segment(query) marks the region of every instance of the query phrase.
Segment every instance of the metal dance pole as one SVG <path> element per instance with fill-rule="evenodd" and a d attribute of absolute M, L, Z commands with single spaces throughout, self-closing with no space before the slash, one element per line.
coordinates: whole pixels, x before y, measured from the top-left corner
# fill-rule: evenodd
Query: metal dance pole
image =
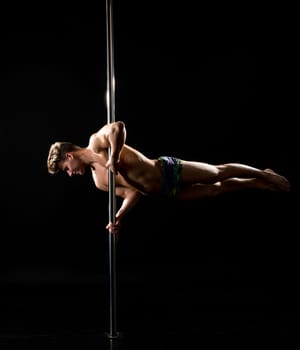
<path fill-rule="evenodd" d="M 107 94 L 106 98 L 107 108 L 107 123 L 115 122 L 115 85 L 114 68 L 113 35 L 113 7 L 112 0 L 106 0 L 106 32 L 107 54 Z M 118 338 L 119 334 L 117 331 L 117 304 L 116 281 L 116 235 L 109 233 L 109 284 L 110 306 L 110 314 L 109 331 L 107 335 L 110 339 Z M 111 170 L 109 170 L 108 180 L 109 182 L 109 222 L 115 223 L 116 207 L 115 184 L 115 176 Z M 109 153 L 110 155 L 110 148 Z"/>

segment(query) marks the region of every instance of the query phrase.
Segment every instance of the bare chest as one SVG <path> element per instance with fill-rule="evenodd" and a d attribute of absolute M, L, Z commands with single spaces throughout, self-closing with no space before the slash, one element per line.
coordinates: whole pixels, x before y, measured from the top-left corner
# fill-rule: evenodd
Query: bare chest
<path fill-rule="evenodd" d="M 101 165 L 97 164 L 96 164 L 92 170 L 92 174 L 93 180 L 97 188 L 104 191 L 108 191 L 109 189 L 109 172 L 107 168 Z M 124 178 L 119 174 L 115 176 L 115 182 L 117 186 L 128 186 L 128 185 Z"/>
<path fill-rule="evenodd" d="M 95 165 L 92 170 L 92 177 L 95 184 L 97 188 L 104 191 L 108 191 L 108 170 L 103 166 Z"/>

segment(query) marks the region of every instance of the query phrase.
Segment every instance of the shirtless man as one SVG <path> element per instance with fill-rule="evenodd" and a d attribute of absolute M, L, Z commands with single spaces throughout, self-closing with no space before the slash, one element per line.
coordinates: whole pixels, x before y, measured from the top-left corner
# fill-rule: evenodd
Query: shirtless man
<path fill-rule="evenodd" d="M 126 130 L 125 125 L 121 120 L 105 125 L 97 132 L 91 135 L 87 147 L 80 147 L 68 142 L 56 142 L 50 146 L 47 164 L 49 173 L 54 174 L 60 171 L 66 172 L 70 176 L 84 174 L 87 167 L 91 169 L 93 179 L 97 188 L 104 191 L 108 191 L 108 170 L 110 169 L 115 175 L 116 196 L 120 197 L 124 200 L 116 214 L 115 223 L 110 223 L 105 227 L 112 233 L 119 233 L 121 220 L 131 208 L 135 206 L 141 197 L 145 195 L 161 195 L 182 200 L 190 200 L 219 195 L 223 193 L 236 191 L 248 188 L 273 191 L 289 191 L 290 185 L 287 179 L 270 169 L 263 170 L 239 163 L 229 163 L 218 165 L 212 165 L 207 163 L 183 160 L 173 157 L 160 157 L 156 159 L 150 159 L 137 150 L 126 144 Z"/>

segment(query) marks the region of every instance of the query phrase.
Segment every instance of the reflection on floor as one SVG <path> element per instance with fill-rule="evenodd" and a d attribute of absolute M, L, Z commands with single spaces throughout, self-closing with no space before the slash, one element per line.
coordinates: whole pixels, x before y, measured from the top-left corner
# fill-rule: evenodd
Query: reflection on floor
<path fill-rule="evenodd" d="M 103 278 L 101 283 L 95 282 L 99 276 L 80 284 L 71 283 L 32 285 L 2 285 L 1 290 L 1 310 L 0 339 L 1 349 L 6 345 L 31 345 L 56 347 L 61 345 L 69 348 L 94 349 L 179 349 L 195 348 L 215 349 L 225 345 L 242 349 L 248 346 L 256 348 L 257 344 L 266 348 L 280 344 L 291 348 L 298 344 L 299 323 L 298 310 L 295 300 L 296 295 L 288 295 L 288 289 L 280 288 L 276 290 L 268 284 L 258 283 L 241 283 L 240 279 L 235 282 L 233 278 L 226 280 L 226 271 L 234 272 L 235 266 L 223 268 L 224 278 L 207 280 L 203 274 L 201 280 L 193 277 L 195 272 L 191 266 L 176 266 L 160 265 L 147 267 L 126 276 L 120 276 L 118 287 L 118 330 L 121 336 L 115 341 L 109 341 L 107 334 L 109 322 L 107 279 Z"/>

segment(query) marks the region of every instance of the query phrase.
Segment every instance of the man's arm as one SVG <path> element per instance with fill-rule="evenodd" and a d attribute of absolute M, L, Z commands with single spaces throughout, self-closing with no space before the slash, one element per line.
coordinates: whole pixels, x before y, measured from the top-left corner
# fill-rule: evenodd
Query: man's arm
<path fill-rule="evenodd" d="M 126 130 L 124 122 L 120 121 L 115 122 L 111 123 L 105 125 L 97 132 L 93 134 L 90 138 L 88 148 L 92 149 L 95 153 L 99 153 L 110 148 L 110 156 L 106 163 L 106 167 L 109 168 L 116 174 L 118 173 L 118 165 L 120 158 L 120 154 L 123 147 L 125 143 L 126 137 Z"/>
<path fill-rule="evenodd" d="M 116 190 L 116 195 L 122 197 L 123 201 L 119 209 L 116 214 L 116 220 L 120 221 L 123 217 L 125 217 L 130 210 L 137 204 L 142 196 L 142 194 L 138 191 L 130 188 L 130 189 L 123 187 L 117 187 Z"/>
<path fill-rule="evenodd" d="M 117 162 L 119 162 L 120 154 L 121 151 L 125 143 L 126 137 L 126 130 L 125 125 L 122 121 L 118 121 L 111 124 L 110 124 L 108 129 L 107 136 L 111 151 L 111 159 L 113 159 Z"/>
<path fill-rule="evenodd" d="M 102 128 L 101 133 L 104 134 L 108 144 L 108 148 L 110 148 L 110 156 L 106 164 L 106 167 L 111 169 L 114 174 L 118 175 L 118 164 L 120 160 L 120 154 L 125 142 L 126 138 L 126 130 L 125 125 L 122 121 L 118 121 L 113 123 L 108 124 Z"/>
<path fill-rule="evenodd" d="M 115 224 L 109 223 L 106 227 L 110 232 L 114 233 L 118 233 L 120 229 L 121 221 L 128 213 L 139 201 L 142 196 L 143 196 L 139 191 L 129 188 L 122 187 L 118 186 L 117 188 L 116 186 L 116 195 L 123 198 L 123 201 L 119 209 L 116 214 L 115 220 Z"/>

